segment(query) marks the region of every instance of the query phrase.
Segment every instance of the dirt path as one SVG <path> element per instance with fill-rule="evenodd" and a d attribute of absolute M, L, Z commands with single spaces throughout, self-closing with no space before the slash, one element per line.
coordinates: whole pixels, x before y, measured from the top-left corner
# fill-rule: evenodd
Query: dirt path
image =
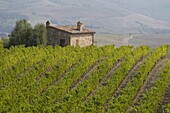
<path fill-rule="evenodd" d="M 55 79 L 54 81 L 49 84 L 49 86 L 56 85 L 54 84 L 58 82 L 58 81 L 63 79 L 66 73 L 70 71 L 76 64 L 77 66 L 77 62 L 75 63 L 74 63 L 70 66 L 60 75 L 59 74 L 59 78 Z M 48 89 L 50 87 L 47 87 L 43 89 L 42 90 L 38 95 L 42 96 Z M 38 76 L 37 75 L 36 82 L 38 82 L 44 75 L 44 73 L 42 74 Z M 32 98 L 29 102 L 29 104 L 32 104 L 34 101 Z M 46 71 L 50 71 L 52 67 L 48 67 Z M 61 61 L 60 59 L 59 62 Z M 57 64 L 56 62 L 55 64 Z M 79 61 L 80 61 L 80 60 L 79 59 Z"/>
<path fill-rule="evenodd" d="M 75 82 L 71 85 L 68 91 L 69 92 L 70 91 L 78 85 L 78 83 L 84 80 L 90 76 L 93 71 L 94 70 L 98 67 L 99 63 L 103 61 L 104 59 L 105 58 L 101 58 L 93 64 L 84 74 L 82 74 L 80 78 Z"/>
<path fill-rule="evenodd" d="M 127 74 L 123 80 L 119 85 L 116 90 L 113 94 L 113 98 L 114 96 L 115 98 L 119 95 L 121 91 L 126 85 L 133 77 L 136 71 L 139 69 L 140 65 L 144 63 L 144 57 L 141 57 L 139 61 L 137 61 Z"/>
<path fill-rule="evenodd" d="M 140 88 L 136 94 L 137 95 L 133 98 L 132 103 L 133 106 L 135 106 L 139 104 L 137 103 L 141 100 L 139 99 L 142 98 L 142 94 L 143 94 L 152 87 L 153 87 L 153 86 L 155 82 L 159 76 L 161 71 L 165 65 L 167 61 L 167 58 L 163 58 L 165 59 L 160 60 L 154 65 L 152 69 L 149 73 L 146 79 L 143 84 Z M 130 108 L 128 108 L 126 112 L 127 113 L 131 112 L 130 111 Z"/>
<path fill-rule="evenodd" d="M 105 80 L 106 82 L 109 78 L 116 70 L 121 64 L 121 63 L 124 58 L 123 56 L 122 58 L 118 59 L 108 71 L 106 75 L 100 80 L 98 86 L 97 86 L 92 90 L 90 92 L 82 101 L 83 102 L 87 101 L 89 96 L 92 96 L 93 97 L 98 89 L 105 84 Z"/>
<path fill-rule="evenodd" d="M 97 68 L 100 63 L 101 62 L 106 58 L 101 58 L 95 62 L 85 73 L 81 75 L 79 79 L 71 85 L 67 91 L 68 92 L 65 92 L 64 96 L 65 95 L 70 92 L 74 87 L 75 89 L 77 85 L 82 81 L 89 77 L 93 71 L 94 70 Z M 54 101 L 54 103 L 55 105 L 57 101 L 58 102 L 60 98 L 57 97 Z"/>
<path fill-rule="evenodd" d="M 139 68 L 142 63 L 143 65 L 144 59 L 144 57 L 142 57 L 134 64 L 126 75 L 125 77 L 122 81 L 118 86 L 116 90 L 115 89 L 115 93 L 114 91 L 112 96 L 116 98 L 120 93 L 121 91 L 126 85 L 133 77 L 135 73 Z M 110 97 L 108 100 L 107 98 L 105 105 L 104 104 L 105 107 L 104 108 L 106 112 L 106 105 L 107 107 L 111 99 Z"/>
<path fill-rule="evenodd" d="M 40 80 L 44 75 L 45 77 L 45 73 L 47 72 L 50 72 L 52 70 L 53 66 L 54 66 L 62 61 L 60 58 L 59 60 L 52 65 L 48 66 L 45 71 L 45 72 L 43 72 L 36 77 L 36 81 L 40 81 Z"/>
<path fill-rule="evenodd" d="M 10 81 L 2 86 L 0 86 L 0 90 L 2 90 L 10 84 L 13 84 L 15 81 L 16 80 L 26 75 L 24 74 L 34 69 L 36 65 L 39 65 L 41 61 L 37 61 L 39 62 L 36 62 L 32 65 L 27 67 L 17 75 L 15 76 L 13 80 Z"/>
<path fill-rule="evenodd" d="M 40 93 L 40 95 L 44 95 L 42 94 L 45 93 L 47 91 L 48 87 L 53 86 L 54 85 L 60 80 L 64 79 L 66 73 L 68 73 L 74 66 L 78 64 L 77 62 L 75 63 L 74 63 L 69 67 L 60 75 L 59 74 L 59 78 L 56 79 L 52 82 L 51 82 L 47 88 L 44 88 Z"/>
<path fill-rule="evenodd" d="M 106 75 L 106 76 L 103 77 L 99 82 L 99 83 L 101 86 L 105 84 L 105 83 L 116 70 L 121 64 L 123 59 L 125 59 L 125 57 L 121 57 L 123 58 L 118 59 L 113 65 L 110 69 L 110 71 L 109 69 Z"/>
<path fill-rule="evenodd" d="M 157 108 L 155 111 L 157 113 L 162 113 L 163 111 L 163 106 L 169 103 L 170 103 L 170 77 L 169 77 L 167 86 L 166 87 L 165 92 L 161 99 Z"/>

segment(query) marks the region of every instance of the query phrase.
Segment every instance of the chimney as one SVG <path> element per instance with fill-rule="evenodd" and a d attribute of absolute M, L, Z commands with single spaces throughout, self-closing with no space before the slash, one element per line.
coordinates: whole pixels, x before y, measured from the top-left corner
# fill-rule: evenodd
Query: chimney
<path fill-rule="evenodd" d="M 82 31 L 83 29 L 83 22 L 82 24 L 79 20 L 79 22 L 77 22 L 77 29 L 78 31 Z"/>
<path fill-rule="evenodd" d="M 50 22 L 48 20 L 46 23 L 46 27 L 49 27 L 50 26 Z"/>

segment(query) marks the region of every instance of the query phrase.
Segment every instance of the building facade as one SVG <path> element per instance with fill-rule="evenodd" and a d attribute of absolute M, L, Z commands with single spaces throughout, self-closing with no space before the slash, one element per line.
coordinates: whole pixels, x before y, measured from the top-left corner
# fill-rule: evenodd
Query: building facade
<path fill-rule="evenodd" d="M 83 24 L 81 22 L 77 22 L 77 25 L 75 26 L 55 26 L 57 27 L 51 26 L 49 21 L 46 22 L 47 35 L 47 39 L 48 45 L 57 45 L 55 44 L 62 46 L 62 47 L 65 46 L 69 45 L 74 46 L 78 46 L 82 47 L 92 45 L 94 41 L 94 36 L 95 32 L 87 29 L 83 28 Z"/>

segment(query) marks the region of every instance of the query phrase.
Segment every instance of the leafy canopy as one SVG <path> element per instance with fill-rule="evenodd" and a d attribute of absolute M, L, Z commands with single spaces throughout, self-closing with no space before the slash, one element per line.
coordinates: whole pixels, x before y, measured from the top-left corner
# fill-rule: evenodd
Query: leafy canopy
<path fill-rule="evenodd" d="M 39 23 L 33 28 L 30 23 L 29 23 L 24 19 L 22 20 L 20 20 L 16 21 L 15 27 L 14 28 L 11 33 L 9 40 L 9 46 L 12 46 L 24 44 L 26 46 L 35 46 L 40 44 L 45 45 L 46 45 L 47 41 L 46 40 L 46 29 L 44 24 L 39 24 Z"/>

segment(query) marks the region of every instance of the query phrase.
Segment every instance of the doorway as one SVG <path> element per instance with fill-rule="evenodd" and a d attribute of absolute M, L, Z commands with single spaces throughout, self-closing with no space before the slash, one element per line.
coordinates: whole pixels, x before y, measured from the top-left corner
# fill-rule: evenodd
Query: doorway
<path fill-rule="evenodd" d="M 79 41 L 80 40 L 76 39 L 76 46 L 79 46 Z"/>
<path fill-rule="evenodd" d="M 60 46 L 64 47 L 65 45 L 65 39 L 60 39 Z"/>

